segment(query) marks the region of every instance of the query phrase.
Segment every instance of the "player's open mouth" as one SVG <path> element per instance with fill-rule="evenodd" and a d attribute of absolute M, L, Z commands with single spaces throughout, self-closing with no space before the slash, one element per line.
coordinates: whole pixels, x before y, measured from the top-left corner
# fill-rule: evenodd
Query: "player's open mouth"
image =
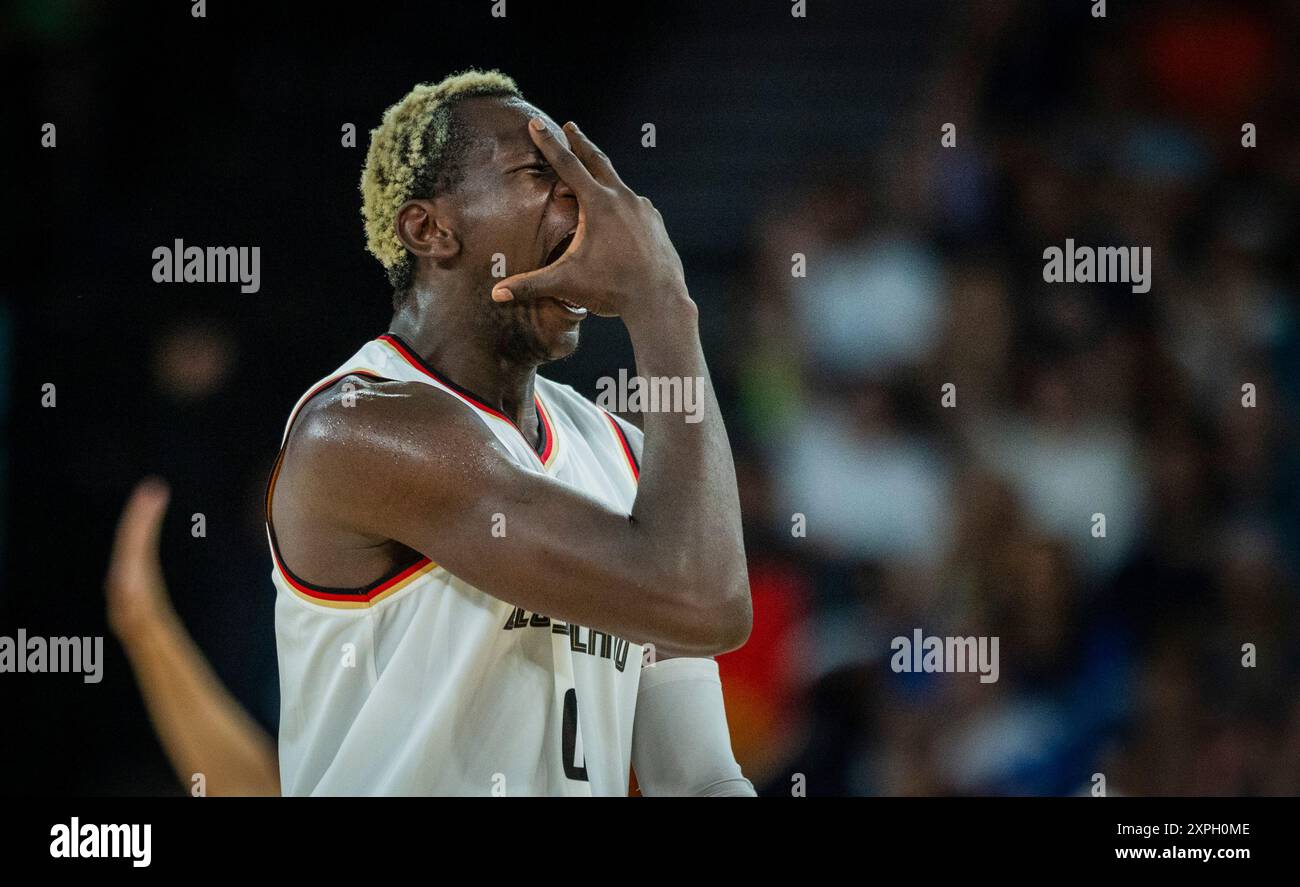
<path fill-rule="evenodd" d="M 555 246 L 546 257 L 542 267 L 548 266 L 558 260 L 567 250 L 574 240 L 576 233 L 576 229 L 566 234 Z M 588 309 L 567 300 L 556 297 L 552 299 L 561 306 L 570 314 L 576 317 L 583 317 L 588 313 Z"/>
<path fill-rule="evenodd" d="M 543 263 L 543 267 L 548 266 L 558 260 L 567 250 L 575 238 L 576 233 L 576 229 L 567 233 L 555 246 L 547 256 Z"/>

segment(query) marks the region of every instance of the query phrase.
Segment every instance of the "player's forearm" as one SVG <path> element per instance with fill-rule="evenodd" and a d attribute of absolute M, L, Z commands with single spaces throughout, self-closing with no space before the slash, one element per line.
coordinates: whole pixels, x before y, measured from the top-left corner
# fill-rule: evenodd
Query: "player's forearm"
<path fill-rule="evenodd" d="M 723 652 L 743 644 L 748 635 L 752 619 L 735 472 L 726 432 L 698 336 L 698 310 L 685 293 L 651 313 L 625 317 L 634 347 L 638 374 L 644 378 L 673 377 L 681 379 L 683 386 L 702 380 L 703 415 L 700 422 L 687 422 L 684 412 L 645 412 L 643 423 L 645 436 L 640 483 L 632 514 L 637 530 L 647 538 L 651 556 L 667 566 L 685 619 L 708 626 L 713 643 L 692 648 L 695 656 Z"/>
<path fill-rule="evenodd" d="M 166 753 L 181 782 L 189 787 L 195 774 L 203 774 L 207 795 L 279 795 L 279 778 L 274 743 L 222 685 L 183 626 L 171 616 L 161 616 L 143 623 L 122 639 L 148 711 Z"/>
<path fill-rule="evenodd" d="M 633 733 L 632 762 L 642 793 L 648 796 L 694 796 L 698 797 L 755 796 L 755 791 L 736 761 L 731 746 L 717 664 L 709 658 L 678 658 L 661 660 L 641 670 Z"/>

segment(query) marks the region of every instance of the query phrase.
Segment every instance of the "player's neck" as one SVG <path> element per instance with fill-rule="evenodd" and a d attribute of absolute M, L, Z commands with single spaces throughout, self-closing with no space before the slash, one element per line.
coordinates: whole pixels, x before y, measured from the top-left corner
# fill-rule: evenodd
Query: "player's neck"
<path fill-rule="evenodd" d="M 538 424 L 533 394 L 537 363 L 512 361 L 501 356 L 498 330 L 483 324 L 481 316 L 458 316 L 454 313 L 422 311 L 411 304 L 397 311 L 388 328 L 404 340 L 426 364 L 446 380 L 469 393 L 476 399 L 512 420 L 529 437 Z"/>

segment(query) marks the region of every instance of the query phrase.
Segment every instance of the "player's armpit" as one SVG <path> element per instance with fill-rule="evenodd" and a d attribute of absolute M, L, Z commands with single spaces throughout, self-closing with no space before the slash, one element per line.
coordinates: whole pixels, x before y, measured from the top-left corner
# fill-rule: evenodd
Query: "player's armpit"
<path fill-rule="evenodd" d="M 712 577 L 675 551 L 672 539 L 570 487 L 516 465 L 482 421 L 451 396 L 430 386 L 405 385 L 381 392 L 362 390 L 346 408 L 328 397 L 302 415 L 292 431 L 285 469 L 310 474 L 311 482 L 298 494 L 310 497 L 297 505 L 350 533 L 394 540 L 419 552 L 468 583 L 510 604 L 627 638 L 694 655 L 709 655 L 738 647 L 735 614 L 698 586 Z"/>

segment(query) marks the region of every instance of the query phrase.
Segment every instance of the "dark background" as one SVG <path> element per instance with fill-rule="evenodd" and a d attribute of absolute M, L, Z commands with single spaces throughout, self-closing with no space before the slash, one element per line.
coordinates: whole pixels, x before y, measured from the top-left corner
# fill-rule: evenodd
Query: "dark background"
<path fill-rule="evenodd" d="M 192 19 L 189 3 L 20 2 L 0 13 L 5 99 L 6 282 L 0 302 L 0 427 L 6 452 L 0 634 L 107 635 L 103 684 L 68 675 L 0 675 L 0 793 L 180 794 L 149 725 L 125 659 L 103 620 L 102 576 L 117 512 L 137 478 L 155 472 L 173 485 L 163 558 L 176 607 L 224 681 L 271 731 L 278 711 L 270 576 L 259 501 L 288 411 L 302 391 L 388 325 L 390 293 L 363 240 L 357 185 L 371 126 L 413 85 L 469 66 L 502 68 L 552 117 L 577 120 L 610 155 L 627 182 L 660 206 L 685 264 L 738 461 L 757 618 L 751 643 L 721 660 L 736 754 L 762 792 L 782 795 L 802 772 L 810 794 L 1061 794 L 1082 791 L 1100 770 L 1114 794 L 1293 794 L 1300 790 L 1296 402 L 1300 389 L 1296 323 L 1299 3 L 1116 3 L 1098 20 L 1087 2 L 808 2 L 808 18 L 792 19 L 787 0 L 739 3 L 508 3 L 507 19 L 492 19 L 488 0 L 413 4 L 207 4 L 207 18 Z M 924 632 L 1001 637 L 1001 681 L 988 686 L 967 675 L 894 675 L 888 665 L 890 637 Z M 1041 251 L 1072 236 L 1079 244 L 1151 246 L 1154 286 L 1043 284 Z M 178 238 L 192 245 L 260 246 L 262 286 L 154 284 L 151 251 Z M 578 355 L 544 372 L 592 394 L 597 379 L 633 362 L 617 320 L 589 320 Z M 790 278 L 791 253 L 808 255 L 808 278 Z M 1090 537 L 1092 513 L 1107 513 L 1108 538 Z M 40 148 L 42 123 L 57 124 L 57 148 Z M 957 384 L 957 409 L 939 407 L 944 382 Z M 1259 666 L 1241 668 L 1241 644 L 1257 644 Z M 957 148 L 939 147 L 943 123 L 957 124 Z M 1245 121 L 1258 126 L 1258 148 L 1240 146 Z M 790 536 L 795 511 L 808 516 L 808 538 Z M 207 538 L 189 536 L 194 512 L 207 516 Z M 1240 406 L 1244 382 L 1258 387 L 1258 407 Z M 44 383 L 57 385 L 57 408 L 40 407 Z M 644 122 L 656 124 L 657 147 L 640 146 Z M 356 124 L 357 147 L 340 145 L 342 124 Z"/>

